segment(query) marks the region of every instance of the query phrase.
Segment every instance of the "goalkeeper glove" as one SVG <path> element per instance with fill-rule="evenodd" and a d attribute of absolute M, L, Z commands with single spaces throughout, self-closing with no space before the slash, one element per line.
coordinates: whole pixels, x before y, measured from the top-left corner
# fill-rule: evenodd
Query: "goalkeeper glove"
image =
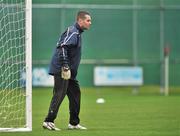
<path fill-rule="evenodd" d="M 63 65 L 61 69 L 61 77 L 65 80 L 66 80 L 70 79 L 71 75 L 71 72 L 69 67 L 66 63 L 66 65 Z"/>

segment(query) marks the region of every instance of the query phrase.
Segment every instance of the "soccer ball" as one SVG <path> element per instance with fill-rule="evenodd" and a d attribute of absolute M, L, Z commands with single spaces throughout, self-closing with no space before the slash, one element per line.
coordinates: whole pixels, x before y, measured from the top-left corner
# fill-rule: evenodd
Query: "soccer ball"
<path fill-rule="evenodd" d="M 100 104 L 105 103 L 105 100 L 102 98 L 98 98 L 96 101 L 96 103 Z"/>

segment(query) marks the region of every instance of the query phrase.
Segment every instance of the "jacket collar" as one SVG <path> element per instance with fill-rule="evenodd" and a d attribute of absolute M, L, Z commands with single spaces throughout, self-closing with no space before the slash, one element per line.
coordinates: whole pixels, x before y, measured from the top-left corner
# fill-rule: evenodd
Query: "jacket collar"
<path fill-rule="evenodd" d="M 75 26 L 77 28 L 81 34 L 83 32 L 85 31 L 80 27 L 78 23 L 76 21 Z"/>

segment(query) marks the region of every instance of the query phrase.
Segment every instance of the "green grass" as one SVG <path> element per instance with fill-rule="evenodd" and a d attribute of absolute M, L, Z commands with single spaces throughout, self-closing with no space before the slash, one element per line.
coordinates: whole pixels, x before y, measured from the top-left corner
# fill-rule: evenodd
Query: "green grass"
<path fill-rule="evenodd" d="M 84 131 L 79 131 L 77 130 L 73 131 L 67 130 L 68 119 L 69 115 L 68 110 L 68 102 L 66 97 L 63 102 L 59 112 L 58 117 L 55 122 L 58 127 L 62 129 L 61 131 L 50 131 L 42 129 L 42 122 L 47 113 L 52 93 L 51 88 L 33 88 L 33 132 L 0 133 L 0 136 L 52 136 L 180 136 L 180 93 L 179 88 L 171 88 L 170 96 L 164 96 L 159 93 L 159 88 L 155 87 L 141 87 L 138 94 L 134 95 L 132 93 L 132 88 L 120 87 L 116 87 L 112 88 L 108 87 L 103 87 L 101 88 L 82 88 L 82 92 L 81 111 L 80 115 L 81 119 L 81 124 L 85 125 L 89 129 Z M 99 97 L 102 97 L 107 101 L 103 104 L 96 104 L 95 100 Z"/>

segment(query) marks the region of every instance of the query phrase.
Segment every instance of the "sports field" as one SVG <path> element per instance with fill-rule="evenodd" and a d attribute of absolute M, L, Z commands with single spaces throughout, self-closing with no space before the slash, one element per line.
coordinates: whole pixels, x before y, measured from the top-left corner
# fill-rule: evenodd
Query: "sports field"
<path fill-rule="evenodd" d="M 0 133 L 0 136 L 180 136 L 180 95 L 179 88 L 171 88 L 170 96 L 163 96 L 159 94 L 159 87 L 141 87 L 138 95 L 132 95 L 132 88 L 119 87 L 111 88 L 110 87 L 106 88 L 82 88 L 82 97 L 81 114 L 80 112 L 81 120 L 81 124 L 85 125 L 89 129 L 84 131 L 72 130 L 67 130 L 68 118 L 68 102 L 66 97 L 60 109 L 59 115 L 55 122 L 58 127 L 62 129 L 61 131 L 53 131 L 43 130 L 41 125 L 44 118 L 47 112 L 50 101 L 51 95 L 51 88 L 33 88 L 33 131 L 29 132 L 7 133 Z M 96 100 L 98 97 L 102 97 L 106 100 L 104 104 L 96 104 Z"/>

